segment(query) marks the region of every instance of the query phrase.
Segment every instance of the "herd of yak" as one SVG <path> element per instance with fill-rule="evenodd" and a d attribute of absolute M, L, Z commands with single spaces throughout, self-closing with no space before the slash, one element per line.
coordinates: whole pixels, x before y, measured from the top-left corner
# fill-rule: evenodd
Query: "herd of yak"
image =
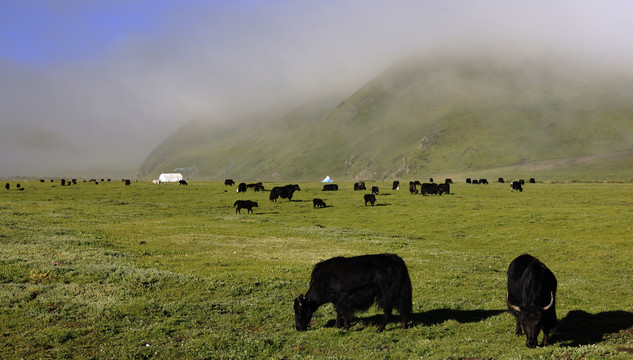
<path fill-rule="evenodd" d="M 453 183 L 451 179 L 445 179 L 444 183 L 436 184 L 431 177 L 428 183 L 422 183 L 419 181 L 409 181 L 409 190 L 411 194 L 434 195 L 450 194 L 450 184 Z M 291 200 L 295 191 L 301 190 L 298 184 L 288 184 L 290 185 L 272 187 L 269 197 L 270 201 L 276 202 L 279 198 Z M 241 213 L 241 209 L 247 209 L 248 213 L 253 213 L 253 208 L 258 206 L 257 202 L 249 200 L 237 200 L 234 204 L 237 213 Z M 240 183 L 236 191 L 240 193 L 246 192 L 250 188 L 257 192 L 265 190 L 262 182 L 248 184 L 244 183 Z M 376 195 L 380 193 L 378 186 L 371 186 L 371 194 L 364 194 L 365 207 L 370 204 L 374 207 L 376 200 Z M 526 183 L 523 179 L 509 183 L 511 190 L 523 191 L 522 185 Z M 325 202 L 319 198 L 313 198 L 313 208 L 322 208 L 327 206 Z M 337 191 L 339 188 L 337 184 L 323 184 L 323 191 Z M 473 184 L 489 184 L 486 179 L 473 180 L 467 177 L 466 183 Z M 363 181 L 354 183 L 354 190 L 366 190 L 366 185 Z M 226 187 L 235 185 L 235 181 L 231 179 L 226 179 L 224 183 Z M 399 190 L 400 184 L 397 180 L 392 183 L 392 190 Z M 498 183 L 504 183 L 504 178 L 499 178 Z M 530 178 L 530 183 L 535 183 L 534 178 Z"/>
<path fill-rule="evenodd" d="M 407 267 L 403 259 L 395 254 L 374 254 L 351 257 L 336 257 L 317 263 L 312 270 L 309 288 L 306 294 L 297 295 L 293 290 L 294 300 L 295 326 L 298 331 L 307 330 L 314 312 L 323 304 L 333 303 L 336 313 L 335 327 L 348 330 L 354 312 L 366 310 L 375 304 L 385 312 L 376 332 L 383 331 L 395 308 L 400 315 L 402 329 L 406 328 L 412 312 L 412 287 Z M 538 259 L 528 254 L 524 254 L 511 261 L 507 271 L 507 285 L 506 302 L 509 310 L 516 318 L 516 335 L 526 334 L 526 347 L 532 348 L 536 347 L 539 334 L 543 332 L 542 346 L 549 344 L 549 334 L 557 322 L 555 306 L 557 281 L 553 273 Z M 430 183 L 410 182 L 409 189 L 411 193 L 426 195 L 450 193 L 451 180 L 447 178 L 443 184 L 434 184 L 431 179 Z M 301 190 L 297 184 L 272 188 L 269 199 L 274 202 L 279 198 L 292 200 L 294 192 Z M 251 213 L 253 207 L 258 207 L 257 201 L 239 200 L 234 203 L 237 212 L 245 208 Z M 264 190 L 262 183 L 248 184 L 240 183 L 237 192 L 243 192 L 250 187 L 260 192 Z M 375 195 L 379 193 L 378 187 L 373 186 L 370 194 L 364 194 L 365 206 L 369 203 L 374 206 Z M 511 190 L 522 191 L 523 180 L 510 182 Z M 325 184 L 322 191 L 337 191 L 339 186 L 335 184 Z M 322 199 L 314 198 L 313 203 L 315 208 L 326 207 L 325 203 Z M 354 190 L 367 190 L 364 182 L 354 183 Z M 476 184 L 488 184 L 485 179 L 472 180 L 467 178 L 467 183 Z M 399 181 L 393 181 L 393 190 L 399 189 Z M 225 185 L 235 185 L 231 179 L 225 181 Z M 504 182 L 501 177 L 498 182 Z"/>

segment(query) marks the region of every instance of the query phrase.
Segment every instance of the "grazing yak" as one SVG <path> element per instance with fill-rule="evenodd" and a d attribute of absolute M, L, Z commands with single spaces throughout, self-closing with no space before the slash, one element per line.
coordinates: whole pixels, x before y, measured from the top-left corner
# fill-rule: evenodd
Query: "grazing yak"
<path fill-rule="evenodd" d="M 230 179 L 225 179 L 224 184 L 226 186 L 233 186 L 235 184 L 234 180 Z"/>
<path fill-rule="evenodd" d="M 439 189 L 438 184 L 432 183 L 422 183 L 421 186 L 420 193 L 425 196 L 428 195 L 434 195 L 438 194 Z"/>
<path fill-rule="evenodd" d="M 188 185 L 188 184 L 187 180 L 182 179 L 180 180 L 179 181 L 179 185 Z"/>
<path fill-rule="evenodd" d="M 262 182 L 258 182 L 256 183 L 247 184 L 246 186 L 247 188 L 251 188 L 256 192 L 263 191 L 265 190 Z"/>
<path fill-rule="evenodd" d="M 10 183 L 7 182 L 5 186 L 6 191 L 7 190 L 10 190 Z"/>
<path fill-rule="evenodd" d="M 336 184 L 324 184 L 323 187 L 322 191 L 337 191 L 338 189 L 338 185 Z"/>
<path fill-rule="evenodd" d="M 516 317 L 516 326 L 515 333 L 521 336 L 524 330 L 527 338 L 526 346 L 530 348 L 536 347 L 539 333 L 543 330 L 543 338 L 541 346 L 549 345 L 549 333 L 556 324 L 555 300 L 557 287 L 557 281 L 553 273 L 541 262 L 536 258 L 528 254 L 523 254 L 512 261 L 509 266 L 507 274 L 507 289 L 506 300 L 509 311 Z"/>
<path fill-rule="evenodd" d="M 371 190 L 372 194 L 378 195 L 379 193 L 379 187 L 377 186 L 372 186 Z"/>
<path fill-rule="evenodd" d="M 393 180 L 392 186 L 392 190 L 399 190 L 399 182 L 400 181 L 396 180 L 394 182 Z"/>
<path fill-rule="evenodd" d="M 375 194 L 365 194 L 364 197 L 365 205 L 366 207 L 368 202 L 371 203 L 371 204 L 373 207 L 376 200 Z"/>
<path fill-rule="evenodd" d="M 327 206 L 325 202 L 321 199 L 318 198 L 314 198 L 313 201 L 313 208 L 323 208 Z"/>
<path fill-rule="evenodd" d="M 533 184 L 537 183 L 536 182 L 534 178 L 530 178 L 529 181 L 529 183 Z"/>
<path fill-rule="evenodd" d="M 280 187 L 273 187 L 268 198 L 272 201 L 276 202 L 279 197 L 285 199 L 292 200 L 293 195 L 295 191 L 301 191 L 298 184 L 291 184 Z"/>
<path fill-rule="evenodd" d="M 253 213 L 252 207 L 258 207 L 258 203 L 254 201 L 248 200 L 238 200 L 234 203 L 234 207 L 236 207 L 236 213 L 241 213 L 241 209 L 245 208 L 247 209 L 247 213 Z"/>
<path fill-rule="evenodd" d="M 238 186 L 237 192 L 239 193 L 244 192 L 248 191 L 247 190 L 247 186 L 246 183 L 240 183 Z"/>
<path fill-rule="evenodd" d="M 497 181 L 499 183 L 503 183 L 505 182 L 503 177 L 499 177 Z"/>
<path fill-rule="evenodd" d="M 366 190 L 366 186 L 364 182 L 361 181 L 361 182 L 354 183 L 354 190 Z"/>
<path fill-rule="evenodd" d="M 298 331 L 306 330 L 311 320 L 313 313 L 323 304 L 332 303 L 337 313 L 335 327 L 349 329 L 351 319 L 355 311 L 368 310 L 374 303 L 385 312 L 377 332 L 383 331 L 395 307 L 401 317 L 401 327 L 405 329 L 412 310 L 412 287 L 407 267 L 403 259 L 394 254 L 376 254 L 352 257 L 336 257 L 321 262 L 315 265 L 311 275 L 310 286 L 306 294 L 297 296 L 293 291 L 294 296 L 295 326 Z"/>
<path fill-rule="evenodd" d="M 438 194 L 441 196 L 443 193 L 450 194 L 450 185 L 447 181 L 446 183 L 440 184 L 438 184 Z"/>
<path fill-rule="evenodd" d="M 409 189 L 410 193 L 414 194 L 418 194 L 418 190 L 416 186 L 418 182 L 414 181 L 410 181 L 409 184 Z"/>
<path fill-rule="evenodd" d="M 511 191 L 517 190 L 521 192 L 523 191 L 522 187 L 522 183 L 521 185 L 520 181 L 512 181 L 510 185 L 511 189 Z"/>

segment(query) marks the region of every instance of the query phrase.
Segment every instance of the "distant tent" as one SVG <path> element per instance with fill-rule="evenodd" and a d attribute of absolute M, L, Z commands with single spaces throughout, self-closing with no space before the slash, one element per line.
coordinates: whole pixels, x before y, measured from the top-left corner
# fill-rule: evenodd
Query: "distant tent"
<path fill-rule="evenodd" d="M 178 173 L 163 173 L 159 176 L 159 180 L 162 182 L 178 182 L 183 179 L 183 178 L 182 174 Z"/>
<path fill-rule="evenodd" d="M 333 180 L 328 176 L 327 176 L 320 182 L 325 183 L 332 182 Z"/>

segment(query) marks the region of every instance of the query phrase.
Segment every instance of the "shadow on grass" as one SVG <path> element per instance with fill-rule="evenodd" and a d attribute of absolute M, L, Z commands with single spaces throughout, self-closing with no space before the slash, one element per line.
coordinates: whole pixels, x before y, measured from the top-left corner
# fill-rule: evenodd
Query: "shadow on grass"
<path fill-rule="evenodd" d="M 478 322 L 493 316 L 506 312 L 506 310 L 464 310 L 442 309 L 435 309 L 427 312 L 412 314 L 409 324 L 409 327 L 419 324 L 427 326 L 443 323 L 448 320 L 454 320 L 460 323 L 465 323 Z M 373 326 L 378 327 L 382 320 L 382 314 L 361 318 L 354 318 L 351 325 L 357 322 L 363 324 L 363 326 Z M 395 311 L 391 318 L 389 324 L 397 323 L 399 327 L 401 319 L 397 311 Z M 329 320 L 326 325 L 328 327 L 334 327 L 336 320 Z M 391 327 L 388 324 L 387 328 Z"/>
<path fill-rule="evenodd" d="M 414 323 L 421 324 L 428 326 L 442 323 L 448 320 L 454 320 L 460 323 L 468 323 L 481 321 L 493 316 L 506 312 L 508 310 L 465 310 L 443 309 L 435 309 L 423 313 L 413 314 L 412 319 Z"/>
<path fill-rule="evenodd" d="M 603 341 L 606 335 L 616 333 L 622 330 L 633 328 L 633 313 L 624 311 L 613 311 L 603 312 L 596 314 L 591 314 L 581 310 L 573 310 L 568 313 L 566 317 L 558 321 L 555 333 L 553 335 L 553 340 L 558 343 L 561 343 L 567 346 L 577 346 L 594 344 Z"/>

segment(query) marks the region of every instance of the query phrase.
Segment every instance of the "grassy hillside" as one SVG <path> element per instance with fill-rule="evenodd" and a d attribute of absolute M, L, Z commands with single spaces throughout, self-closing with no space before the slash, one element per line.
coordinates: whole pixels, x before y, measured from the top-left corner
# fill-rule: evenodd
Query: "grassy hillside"
<path fill-rule="evenodd" d="M 633 164 L 633 81 L 579 66 L 541 61 L 494 61 L 482 59 L 419 58 L 394 65 L 334 107 L 328 106 L 331 102 L 303 107 L 260 129 L 213 129 L 209 132 L 200 132 L 193 123 L 159 146 L 140 168 L 140 176 L 147 176 L 173 168 L 197 165 L 196 177 L 218 179 L 226 177 L 269 180 L 316 180 L 326 175 L 342 180 L 440 177 L 445 176 L 473 176 L 500 171 L 499 176 L 538 177 L 591 180 L 610 178 L 629 179 Z"/>

